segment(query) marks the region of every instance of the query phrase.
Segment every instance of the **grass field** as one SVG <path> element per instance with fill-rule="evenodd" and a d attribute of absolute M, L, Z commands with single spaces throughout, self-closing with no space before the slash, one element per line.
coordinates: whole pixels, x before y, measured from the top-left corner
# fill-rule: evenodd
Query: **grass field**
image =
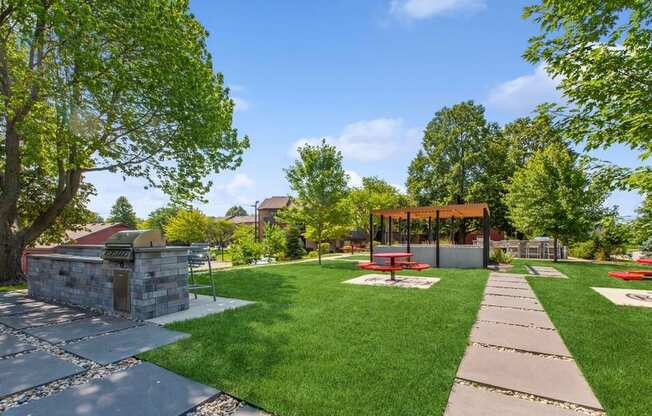
<path fill-rule="evenodd" d="M 614 265 L 595 264 L 580 262 L 540 262 L 519 260 L 515 262 L 514 272 L 524 271 L 523 264 L 536 264 L 552 266 L 567 275 L 570 279 L 529 278 L 531 285 L 553 321 L 593 389 L 610 416 L 622 416 L 650 414 L 652 407 L 652 335 L 652 309 L 647 308 L 620 306 L 613 304 L 590 287 L 632 288 L 652 290 L 652 280 L 627 282 L 607 277 L 607 271 L 641 269 L 641 265 L 632 264 Z"/>
<path fill-rule="evenodd" d="M 488 272 L 484 270 L 429 270 L 420 275 L 442 277 L 441 281 L 428 290 L 348 285 L 341 282 L 364 273 L 351 262 L 332 260 L 320 267 L 315 262 L 221 272 L 217 279 L 219 295 L 257 301 L 254 305 L 203 318 L 169 325 L 173 329 L 191 333 L 192 338 L 143 354 L 143 358 L 258 405 L 278 415 L 440 415 L 445 407 L 457 368 L 467 344 L 467 339 L 477 312 Z"/>
<path fill-rule="evenodd" d="M 3 292 L 7 292 L 17 290 L 26 289 L 27 287 L 28 286 L 24 283 L 20 283 L 22 284 L 6 286 L 0 285 L 0 293 Z"/>

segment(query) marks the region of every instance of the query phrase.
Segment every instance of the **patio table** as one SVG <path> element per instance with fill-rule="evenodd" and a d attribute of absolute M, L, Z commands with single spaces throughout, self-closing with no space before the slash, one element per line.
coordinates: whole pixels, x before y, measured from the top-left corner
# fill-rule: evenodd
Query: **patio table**
<path fill-rule="evenodd" d="M 393 253 L 383 253 L 373 254 L 373 257 L 376 258 L 390 259 L 390 263 L 386 268 L 390 273 L 390 277 L 392 281 L 396 280 L 395 277 L 395 271 L 401 269 L 402 267 L 396 263 L 396 259 L 405 258 L 410 258 L 412 255 L 412 253 L 402 252 L 397 252 Z M 381 266 L 374 270 L 382 271 L 382 264 L 377 266 Z"/>

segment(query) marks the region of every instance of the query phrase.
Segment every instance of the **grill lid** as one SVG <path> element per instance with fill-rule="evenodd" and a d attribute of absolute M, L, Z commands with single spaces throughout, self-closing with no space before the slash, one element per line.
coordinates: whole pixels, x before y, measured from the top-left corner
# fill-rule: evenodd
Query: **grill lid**
<path fill-rule="evenodd" d="M 108 248 L 114 248 L 116 247 L 127 248 L 160 247 L 165 246 L 165 242 L 162 237 L 160 231 L 155 229 L 149 230 L 133 230 L 121 231 L 114 234 L 106 241 L 105 246 Z"/>

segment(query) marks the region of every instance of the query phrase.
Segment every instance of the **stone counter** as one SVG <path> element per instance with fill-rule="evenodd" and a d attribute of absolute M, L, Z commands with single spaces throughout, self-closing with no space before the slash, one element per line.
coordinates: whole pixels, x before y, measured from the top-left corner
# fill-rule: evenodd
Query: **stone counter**
<path fill-rule="evenodd" d="M 135 249 L 133 261 L 121 262 L 107 261 L 95 256 L 82 256 L 74 254 L 37 254 L 28 256 L 28 290 L 31 297 L 39 298 L 101 310 L 110 313 L 116 312 L 114 300 L 114 287 L 113 283 L 116 272 L 126 272 L 128 279 L 129 313 L 133 319 L 149 319 L 159 316 L 188 309 L 189 305 L 187 274 L 188 264 L 187 248 L 175 247 Z M 69 251 L 74 253 L 94 251 L 89 249 Z"/>

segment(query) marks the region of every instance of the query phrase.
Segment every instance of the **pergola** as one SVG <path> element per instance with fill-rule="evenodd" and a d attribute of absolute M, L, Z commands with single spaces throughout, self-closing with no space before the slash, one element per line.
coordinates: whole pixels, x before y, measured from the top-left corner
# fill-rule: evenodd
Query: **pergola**
<path fill-rule="evenodd" d="M 392 228 L 392 219 L 406 220 L 407 224 L 407 251 L 411 253 L 410 240 L 410 225 L 412 220 L 428 220 L 428 225 L 429 235 L 432 235 L 432 224 L 434 219 L 435 250 L 436 252 L 436 267 L 440 266 L 440 244 L 439 237 L 440 223 L 442 219 L 457 218 L 482 218 L 483 242 L 483 266 L 487 267 L 489 258 L 490 240 L 489 206 L 485 203 L 470 203 L 466 204 L 457 204 L 437 206 L 428 206 L 390 209 L 379 209 L 371 211 L 369 220 L 369 240 L 370 254 L 373 262 L 373 222 L 374 216 L 380 217 L 381 229 L 381 235 L 385 236 L 385 218 L 388 218 L 389 226 L 390 246 L 391 244 Z"/>

